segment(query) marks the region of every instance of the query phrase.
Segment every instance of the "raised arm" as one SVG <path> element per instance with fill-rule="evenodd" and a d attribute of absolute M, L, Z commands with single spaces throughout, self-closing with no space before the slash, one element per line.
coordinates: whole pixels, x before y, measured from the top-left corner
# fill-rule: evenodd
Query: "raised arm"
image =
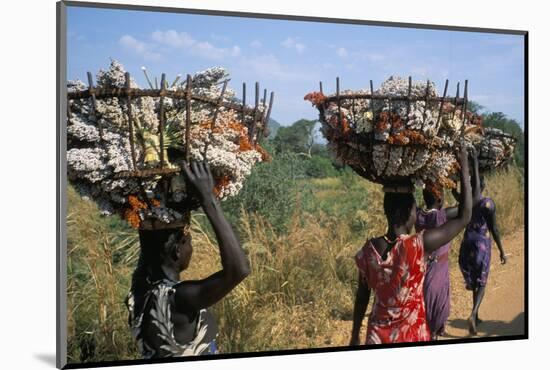
<path fill-rule="evenodd" d="M 452 240 L 468 223 L 470 221 L 472 209 L 472 194 L 469 176 L 468 157 L 465 147 L 463 146 L 458 156 L 458 158 L 461 168 L 460 176 L 461 184 L 461 190 L 458 214 L 456 218 L 448 220 L 445 224 L 435 228 L 429 229 L 424 232 L 424 247 L 425 253 L 430 253 Z"/>
<path fill-rule="evenodd" d="M 190 168 L 186 162 L 184 166 L 184 173 L 188 182 L 196 190 L 202 207 L 213 227 L 219 246 L 222 269 L 205 279 L 198 281 L 184 281 L 177 286 L 175 299 L 177 311 L 195 312 L 200 309 L 208 307 L 219 301 L 225 296 L 249 274 L 250 270 L 247 258 L 238 241 L 230 225 L 225 218 L 221 209 L 213 193 L 213 177 L 207 164 L 193 162 Z"/>
<path fill-rule="evenodd" d="M 493 208 L 487 209 L 486 207 L 486 212 L 488 212 L 487 219 L 487 223 L 488 227 L 499 250 L 501 264 L 505 264 L 507 261 L 500 237 L 500 233 L 497 225 L 496 216 L 496 206 L 491 207 Z"/>
<path fill-rule="evenodd" d="M 455 218 L 458 216 L 458 206 L 454 206 L 445 208 L 446 218 L 448 220 Z M 454 198 L 457 202 L 460 202 L 460 196 L 456 189 L 452 189 L 451 192 Z"/>
<path fill-rule="evenodd" d="M 477 151 L 474 146 L 472 149 L 472 157 L 471 155 L 473 172 L 472 176 L 473 190 L 472 188 L 473 196 L 473 202 L 478 202 L 481 197 L 481 189 L 479 171 L 478 159 L 478 155 Z"/>
<path fill-rule="evenodd" d="M 359 274 L 359 282 L 354 306 L 353 315 L 353 322 L 351 338 L 350 342 L 350 346 L 361 345 L 359 336 L 362 324 L 366 311 L 370 297 L 371 290 L 364 282 Z"/>
<path fill-rule="evenodd" d="M 444 209 L 444 210 L 446 214 L 446 219 L 448 220 L 456 218 L 458 215 L 459 208 L 456 206 L 452 206 L 454 207 L 448 207 Z"/>

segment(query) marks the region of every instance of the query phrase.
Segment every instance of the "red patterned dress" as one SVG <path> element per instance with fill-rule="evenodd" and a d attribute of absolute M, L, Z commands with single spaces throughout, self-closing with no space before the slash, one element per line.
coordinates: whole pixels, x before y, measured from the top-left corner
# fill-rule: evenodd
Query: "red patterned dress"
<path fill-rule="evenodd" d="M 430 334 L 426 319 L 423 291 L 425 269 L 423 239 L 423 232 L 415 235 L 400 235 L 384 261 L 375 248 L 371 240 L 365 244 L 355 257 L 362 279 L 374 292 L 374 303 L 369 317 L 366 343 L 371 344 L 430 341 Z"/>

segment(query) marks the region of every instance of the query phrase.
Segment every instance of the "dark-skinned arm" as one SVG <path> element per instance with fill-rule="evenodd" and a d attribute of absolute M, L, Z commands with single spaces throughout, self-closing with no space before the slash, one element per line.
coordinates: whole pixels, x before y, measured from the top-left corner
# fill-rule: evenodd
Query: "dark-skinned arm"
<path fill-rule="evenodd" d="M 183 168 L 185 177 L 196 191 L 202 207 L 214 230 L 219 246 L 222 268 L 223 269 L 202 280 L 196 281 L 186 281 L 179 284 L 176 289 L 175 301 L 177 310 L 185 312 L 195 312 L 200 309 L 208 307 L 222 299 L 250 273 L 250 269 L 247 258 L 238 241 L 231 226 L 224 217 L 222 210 L 213 193 L 213 178 L 207 163 L 195 162 L 190 166 L 185 162 Z"/>
<path fill-rule="evenodd" d="M 478 156 L 477 150 L 473 146 L 472 151 L 472 164 L 473 172 L 472 176 L 474 187 L 472 190 L 473 192 L 473 202 L 477 203 L 480 200 L 481 196 L 481 191 L 479 171 Z"/>
<path fill-rule="evenodd" d="M 458 206 L 454 206 L 445 208 L 446 218 L 448 220 L 455 218 L 458 216 Z M 456 189 L 452 189 L 451 192 L 455 200 L 458 202 L 460 201 L 460 196 Z"/>
<path fill-rule="evenodd" d="M 448 220 L 453 219 L 457 217 L 459 213 L 459 208 L 456 206 L 452 206 L 454 207 L 449 207 L 445 208 L 446 218 Z"/>
<path fill-rule="evenodd" d="M 494 209 L 487 210 L 489 213 L 487 219 L 487 223 L 488 227 L 497 246 L 499 250 L 501 264 L 506 264 L 507 260 L 501 241 L 500 234 L 497 224 L 496 219 L 496 205 Z"/>
<path fill-rule="evenodd" d="M 460 174 L 461 186 L 460 200 L 458 214 L 456 218 L 448 220 L 445 224 L 425 231 L 423 237 L 425 253 L 431 253 L 440 247 L 451 241 L 470 221 L 472 210 L 472 194 L 469 176 L 468 156 L 465 147 L 462 145 L 458 158 L 461 168 Z"/>
<path fill-rule="evenodd" d="M 358 288 L 356 294 L 353 313 L 353 322 L 351 338 L 350 342 L 350 346 L 361 345 L 359 336 L 362 324 L 367 308 L 370 297 L 371 290 L 359 275 L 359 279 Z"/>

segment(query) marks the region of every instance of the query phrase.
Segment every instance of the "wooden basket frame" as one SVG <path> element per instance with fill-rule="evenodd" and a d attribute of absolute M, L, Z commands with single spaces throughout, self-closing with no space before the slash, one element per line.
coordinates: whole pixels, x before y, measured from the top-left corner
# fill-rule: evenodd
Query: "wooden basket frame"
<path fill-rule="evenodd" d="M 165 97 L 186 101 L 185 128 L 185 142 L 190 144 L 185 146 L 185 159 L 189 161 L 191 147 L 190 143 L 191 111 L 191 101 L 197 101 L 210 104 L 214 107 L 214 111 L 210 133 L 214 130 L 219 110 L 222 107 L 241 113 L 241 119 L 244 125 L 247 115 L 252 117 L 251 123 L 247 125 L 249 138 L 252 143 L 257 143 L 260 134 L 267 137 L 268 131 L 268 124 L 274 100 L 274 92 L 270 93 L 269 103 L 267 103 L 267 88 L 263 92 L 263 99 L 260 103 L 260 89 L 259 82 L 255 82 L 255 107 L 246 106 L 246 83 L 243 83 L 242 104 L 223 101 L 229 79 L 224 80 L 220 96 L 216 99 L 192 93 L 192 77 L 188 73 L 184 89 L 172 90 L 167 90 L 166 75 L 162 72 L 160 89 L 142 89 L 130 87 L 130 72 L 125 72 L 125 88 L 95 88 L 91 72 L 87 72 L 88 84 L 88 90 L 67 93 L 68 100 L 83 99 L 91 99 L 92 116 L 97 115 L 97 99 L 114 98 L 127 98 L 127 114 L 132 163 L 133 170 L 119 172 L 112 177 L 117 178 L 146 178 L 158 176 L 171 175 L 181 172 L 181 168 L 173 168 L 165 167 L 164 150 L 159 150 L 159 167 L 144 169 L 139 168 L 136 157 L 134 138 L 134 123 L 131 104 L 132 98 L 147 97 L 155 97 L 160 98 L 159 121 L 159 146 L 163 149 L 164 137 L 163 130 L 165 122 L 164 106 L 163 102 Z M 100 141 L 103 136 L 103 128 L 97 119 Z M 256 132 L 258 124 L 263 125 L 262 133 Z M 70 104 L 67 104 L 67 115 L 70 120 Z M 265 111 L 258 111 L 261 103 Z"/>

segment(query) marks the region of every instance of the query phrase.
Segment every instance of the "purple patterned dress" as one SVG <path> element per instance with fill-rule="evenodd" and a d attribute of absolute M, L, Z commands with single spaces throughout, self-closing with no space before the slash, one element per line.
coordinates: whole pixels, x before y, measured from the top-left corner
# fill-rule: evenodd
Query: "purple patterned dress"
<path fill-rule="evenodd" d="M 459 254 L 459 265 L 465 281 L 466 289 L 472 290 L 480 286 L 486 285 L 490 267 L 491 251 L 491 243 L 490 232 L 487 223 L 488 218 L 495 208 L 495 205 L 492 199 L 488 197 L 482 197 L 472 210 L 472 218 L 465 231 Z"/>
<path fill-rule="evenodd" d="M 450 308 L 450 282 L 449 277 L 448 254 L 450 247 L 450 243 L 447 243 L 436 250 L 426 257 L 427 266 L 424 284 L 424 296 L 427 320 L 432 336 L 443 335 L 446 322 L 449 316 Z M 425 229 L 429 229 L 445 224 L 447 220 L 445 210 L 433 209 L 427 211 L 418 209 L 417 212 L 417 220 L 415 226 L 417 233 Z"/>

